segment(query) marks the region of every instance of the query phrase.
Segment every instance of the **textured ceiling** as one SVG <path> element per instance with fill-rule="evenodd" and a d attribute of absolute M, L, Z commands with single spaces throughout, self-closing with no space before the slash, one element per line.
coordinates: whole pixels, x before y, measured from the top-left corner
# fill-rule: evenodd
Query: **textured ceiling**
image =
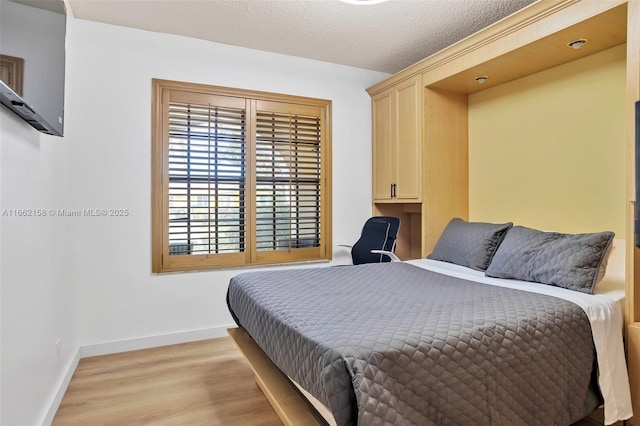
<path fill-rule="evenodd" d="M 377 71 L 394 73 L 526 6 L 535 0 L 395 0 L 371 5 L 351 4 L 336 0 L 68 0 L 76 18 L 166 33 L 176 34 L 228 44 L 352 66 Z"/>

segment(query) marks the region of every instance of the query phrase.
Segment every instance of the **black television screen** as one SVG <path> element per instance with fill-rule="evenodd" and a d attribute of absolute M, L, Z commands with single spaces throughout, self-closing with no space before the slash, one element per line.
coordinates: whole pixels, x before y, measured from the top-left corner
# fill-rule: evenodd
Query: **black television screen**
<path fill-rule="evenodd" d="M 10 110 L 39 131 L 58 136 L 63 136 L 64 114 L 65 50 L 66 17 L 63 0 L 36 1 L 32 0 L 0 0 L 0 102 Z"/>

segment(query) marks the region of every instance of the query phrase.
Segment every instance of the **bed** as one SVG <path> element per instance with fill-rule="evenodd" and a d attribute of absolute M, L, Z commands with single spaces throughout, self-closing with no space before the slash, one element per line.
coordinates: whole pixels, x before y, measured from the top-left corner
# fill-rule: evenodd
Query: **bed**
<path fill-rule="evenodd" d="M 463 222 L 444 232 L 431 258 L 405 262 L 244 273 L 232 278 L 226 299 L 233 318 L 269 358 L 275 366 L 330 412 L 329 422 L 339 425 L 361 424 L 428 425 L 467 424 L 490 425 L 568 425 L 586 416 L 604 401 L 606 425 L 632 416 L 622 336 L 622 301 L 625 292 L 614 280 L 602 279 L 595 286 L 600 260 L 592 271 L 594 287 L 585 291 L 521 280 L 490 277 L 504 272 L 490 263 L 513 265 L 514 247 L 522 248 L 523 229 L 513 231 L 509 223 L 498 236 L 483 223 L 480 231 Z M 454 236 L 453 248 L 443 243 Z M 470 234 L 481 243 L 465 240 Z M 476 238 L 487 233 L 491 238 Z"/>

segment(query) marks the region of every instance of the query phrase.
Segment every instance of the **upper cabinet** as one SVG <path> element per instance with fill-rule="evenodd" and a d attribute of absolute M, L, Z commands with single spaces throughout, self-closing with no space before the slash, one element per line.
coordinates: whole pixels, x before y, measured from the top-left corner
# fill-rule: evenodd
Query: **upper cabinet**
<path fill-rule="evenodd" d="M 372 96 L 373 123 L 373 197 L 375 202 L 419 202 L 421 198 L 421 168 L 422 114 L 422 97 L 421 76 L 417 75 L 402 81 Z"/>
<path fill-rule="evenodd" d="M 373 165 L 373 214 L 400 217 L 402 224 L 397 241 L 397 254 L 404 259 L 424 257 L 431 252 L 444 227 L 452 217 L 468 218 L 467 107 L 467 95 L 427 89 L 423 85 L 423 75 L 415 74 L 394 82 L 377 90 L 371 90 L 373 133 L 372 147 Z"/>

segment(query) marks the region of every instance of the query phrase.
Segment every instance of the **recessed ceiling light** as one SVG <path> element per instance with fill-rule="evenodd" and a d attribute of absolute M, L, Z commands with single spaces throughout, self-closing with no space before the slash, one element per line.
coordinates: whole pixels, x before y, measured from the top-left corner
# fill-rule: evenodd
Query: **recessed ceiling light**
<path fill-rule="evenodd" d="M 483 75 L 476 77 L 475 80 L 476 81 L 480 84 L 481 84 L 485 83 L 488 79 L 488 76 L 484 75 Z"/>
<path fill-rule="evenodd" d="M 588 42 L 588 39 L 583 39 L 577 39 L 570 42 L 566 45 L 574 49 L 579 49 L 585 44 Z"/>

